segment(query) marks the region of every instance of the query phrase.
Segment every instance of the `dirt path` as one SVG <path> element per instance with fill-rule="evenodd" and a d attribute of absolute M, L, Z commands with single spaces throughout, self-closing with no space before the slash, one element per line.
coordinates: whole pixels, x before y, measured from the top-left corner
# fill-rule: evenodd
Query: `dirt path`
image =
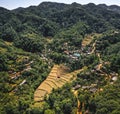
<path fill-rule="evenodd" d="M 82 111 L 80 109 L 80 102 L 78 98 L 78 91 L 76 90 L 72 92 L 74 93 L 74 94 L 77 99 L 77 113 L 75 114 L 82 114 Z"/>
<path fill-rule="evenodd" d="M 34 62 L 32 61 L 28 62 L 30 63 L 25 64 L 25 66 L 26 68 L 21 71 L 13 73 L 14 74 L 10 74 L 10 78 L 12 79 L 16 79 L 16 78 L 20 77 L 23 72 L 31 70 L 31 66 L 30 65 Z"/>
<path fill-rule="evenodd" d="M 82 114 L 82 111 L 79 109 L 80 105 L 80 101 L 78 99 L 77 101 L 77 114 Z"/>

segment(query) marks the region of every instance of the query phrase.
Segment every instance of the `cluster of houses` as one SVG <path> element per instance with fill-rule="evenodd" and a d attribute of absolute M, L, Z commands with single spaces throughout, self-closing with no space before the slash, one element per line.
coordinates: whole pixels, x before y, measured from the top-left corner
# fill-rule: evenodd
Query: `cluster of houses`
<path fill-rule="evenodd" d="M 78 60 L 80 57 L 81 56 L 80 53 L 76 52 L 74 52 L 64 51 L 64 52 L 71 61 L 71 59 L 74 60 Z"/>
<path fill-rule="evenodd" d="M 80 86 L 82 85 L 78 84 L 72 88 L 74 89 L 72 90 L 77 90 L 81 88 L 83 90 L 88 90 L 92 93 L 96 93 L 99 89 L 99 91 L 103 91 L 103 89 L 102 88 L 98 89 L 97 86 L 97 84 L 93 84 L 85 86 Z M 110 84 L 113 84 L 116 80 L 117 82 L 118 76 L 118 74 L 114 72 L 113 72 L 111 73 L 110 74 Z"/>
<path fill-rule="evenodd" d="M 73 86 L 73 90 L 78 90 L 80 88 L 83 90 L 88 90 L 92 93 L 93 93 L 97 92 L 98 88 L 97 89 L 97 84 L 92 84 L 88 86 L 82 86 L 78 84 L 74 87 Z"/>
<path fill-rule="evenodd" d="M 110 77 L 109 75 L 110 80 L 110 84 L 114 84 L 114 82 L 118 80 L 118 74 L 114 72 L 110 73 Z"/>

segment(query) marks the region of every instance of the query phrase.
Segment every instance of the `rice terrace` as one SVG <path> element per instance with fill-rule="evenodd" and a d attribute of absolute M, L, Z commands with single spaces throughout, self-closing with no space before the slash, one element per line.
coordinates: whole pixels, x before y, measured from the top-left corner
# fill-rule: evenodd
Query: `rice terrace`
<path fill-rule="evenodd" d="M 73 72 L 69 73 L 69 70 L 66 66 L 62 65 L 54 65 L 51 71 L 45 81 L 44 80 L 36 90 L 34 94 L 34 101 L 36 102 L 43 101 L 45 96 L 51 93 L 53 89 L 56 89 L 62 87 L 64 84 L 69 83 L 75 79 L 76 79 L 77 72 L 78 73 L 82 71 L 84 71 L 82 70 L 86 68 L 85 66 L 83 69 L 77 70 Z"/>

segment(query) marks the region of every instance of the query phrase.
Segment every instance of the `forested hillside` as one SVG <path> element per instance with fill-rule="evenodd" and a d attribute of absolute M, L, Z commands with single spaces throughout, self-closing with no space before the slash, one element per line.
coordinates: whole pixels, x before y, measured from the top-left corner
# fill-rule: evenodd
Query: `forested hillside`
<path fill-rule="evenodd" d="M 109 6 L 104 4 L 96 5 L 92 3 L 85 5 L 78 4 L 76 3 L 68 4 L 49 2 L 44 2 L 37 6 L 31 6 L 27 8 L 19 8 L 12 10 L 8 10 L 4 8 L 0 7 L 0 114 L 120 114 L 120 45 L 120 7 L 115 5 Z"/>

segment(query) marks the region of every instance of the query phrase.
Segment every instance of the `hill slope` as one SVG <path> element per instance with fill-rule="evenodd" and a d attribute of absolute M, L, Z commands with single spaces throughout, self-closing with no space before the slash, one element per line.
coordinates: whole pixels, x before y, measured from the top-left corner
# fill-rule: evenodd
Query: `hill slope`
<path fill-rule="evenodd" d="M 0 91 L 0 113 L 4 114 L 38 114 L 50 114 L 48 113 L 57 114 L 71 114 L 80 113 L 107 114 L 118 114 L 120 111 L 119 93 L 120 93 L 119 85 L 120 71 L 120 12 L 120 6 L 108 6 L 104 4 L 96 5 L 92 3 L 86 5 L 82 5 L 75 3 L 69 4 L 46 2 L 44 2 L 37 6 L 31 6 L 27 8 L 19 8 L 11 11 L 4 8 L 0 8 Z M 61 72 L 59 77 L 57 77 L 60 81 L 56 81 L 56 71 L 51 71 L 54 64 L 63 64 L 68 68 L 70 73 L 68 73 L 59 66 L 58 70 Z M 43 102 L 41 104 L 40 99 L 36 100 L 36 96 L 41 97 Z M 75 74 L 75 79 L 71 79 Z M 49 92 L 49 97 L 45 95 Z M 37 102 L 37 107 L 33 104 Z M 73 94 L 78 93 L 77 97 Z M 82 68 L 88 68 L 81 71 Z M 34 99 L 34 94 L 35 96 L 35 102 Z"/>

